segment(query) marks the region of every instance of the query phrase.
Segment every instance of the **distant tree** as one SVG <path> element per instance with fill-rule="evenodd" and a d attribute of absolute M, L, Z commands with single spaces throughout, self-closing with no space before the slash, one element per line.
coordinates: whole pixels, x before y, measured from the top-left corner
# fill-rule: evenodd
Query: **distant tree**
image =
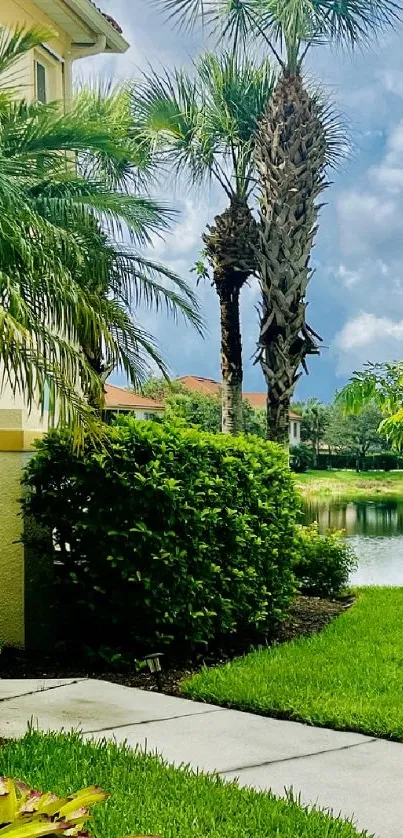
<path fill-rule="evenodd" d="M 298 402 L 292 402 L 291 405 L 291 410 L 301 416 L 302 416 L 306 405 L 305 402 L 301 401 L 296 401 Z"/>
<path fill-rule="evenodd" d="M 402 450 L 403 446 L 403 361 L 395 362 L 369 363 L 363 371 L 353 373 L 352 381 L 337 395 L 337 403 L 348 413 L 352 415 L 358 415 L 371 403 L 376 404 L 380 412 L 382 420 L 379 429 L 380 434 L 397 450 Z"/>
<path fill-rule="evenodd" d="M 383 450 L 385 446 L 385 441 L 379 432 L 379 426 L 382 420 L 382 415 L 378 406 L 370 401 L 358 415 L 347 415 L 341 406 L 336 403 L 329 412 L 329 420 L 325 435 L 325 440 L 330 447 L 338 451 L 351 454 L 355 459 L 357 470 L 362 470 L 365 458 L 369 453 Z"/>
<path fill-rule="evenodd" d="M 142 394 L 147 397 L 158 400 L 164 400 L 173 394 L 182 393 L 185 389 L 180 382 L 170 380 L 167 378 L 154 376 L 150 376 L 143 384 L 141 390 Z"/>
<path fill-rule="evenodd" d="M 307 402 L 302 411 L 301 436 L 302 441 L 310 444 L 313 453 L 314 461 L 314 465 L 317 465 L 318 458 L 321 444 L 325 439 L 327 429 L 329 422 L 329 408 L 313 397 Z"/>
<path fill-rule="evenodd" d="M 221 401 L 219 396 L 204 394 L 193 391 L 187 390 L 184 387 L 182 392 L 171 392 L 166 399 L 166 407 L 164 417 L 165 420 L 169 421 L 175 418 L 183 419 L 187 424 L 200 427 L 202 430 L 213 433 L 219 433 L 221 430 Z"/>
<path fill-rule="evenodd" d="M 180 418 L 190 425 L 196 425 L 206 432 L 218 433 L 222 430 L 221 411 L 221 399 L 219 395 L 203 393 L 187 389 L 182 383 L 155 377 L 148 379 L 142 389 L 143 394 L 151 398 L 166 401 L 165 419 Z M 244 433 L 257 435 L 262 438 L 266 438 L 266 416 L 264 410 L 255 410 L 248 401 L 243 401 L 242 405 Z"/>
<path fill-rule="evenodd" d="M 265 409 L 258 410 L 253 408 L 248 401 L 243 400 L 243 425 L 245 434 L 253 434 L 264 439 L 267 438 L 267 418 Z"/>

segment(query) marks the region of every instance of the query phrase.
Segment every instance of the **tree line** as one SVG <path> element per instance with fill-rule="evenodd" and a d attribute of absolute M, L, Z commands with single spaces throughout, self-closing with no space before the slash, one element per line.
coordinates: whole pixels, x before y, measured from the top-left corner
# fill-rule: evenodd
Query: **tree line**
<path fill-rule="evenodd" d="M 298 403 L 292 408 L 301 414 L 301 448 L 294 453 L 294 459 L 300 461 L 300 466 L 325 467 L 332 465 L 340 467 L 348 467 L 363 471 L 372 455 L 376 455 L 373 459 L 379 462 L 379 468 L 392 467 L 392 459 L 388 457 L 392 447 L 380 429 L 382 421 L 382 412 L 379 406 L 373 401 L 368 402 L 357 415 L 347 414 L 336 398 L 333 404 L 324 404 L 313 398 L 304 403 Z"/>

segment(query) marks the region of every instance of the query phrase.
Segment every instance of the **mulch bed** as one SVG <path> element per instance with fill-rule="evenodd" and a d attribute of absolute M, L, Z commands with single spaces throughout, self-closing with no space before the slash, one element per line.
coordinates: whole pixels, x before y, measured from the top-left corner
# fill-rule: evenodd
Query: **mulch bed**
<path fill-rule="evenodd" d="M 34 678 L 73 678 L 88 677 L 105 680 L 131 687 L 152 691 L 157 689 L 154 678 L 146 672 L 110 671 L 106 664 L 104 669 L 95 669 L 88 662 L 77 665 L 41 654 L 6 648 L 0 656 L 0 677 L 13 679 Z M 320 631 L 332 620 L 352 604 L 353 598 L 338 600 L 331 600 L 312 597 L 298 596 L 293 603 L 288 620 L 280 628 L 273 642 L 278 643 L 287 642 L 298 637 L 311 635 Z M 233 648 L 219 651 L 185 667 L 171 668 L 162 672 L 162 691 L 169 695 L 178 695 L 180 681 L 196 672 L 205 664 L 210 666 L 221 664 L 247 651 L 239 645 Z"/>

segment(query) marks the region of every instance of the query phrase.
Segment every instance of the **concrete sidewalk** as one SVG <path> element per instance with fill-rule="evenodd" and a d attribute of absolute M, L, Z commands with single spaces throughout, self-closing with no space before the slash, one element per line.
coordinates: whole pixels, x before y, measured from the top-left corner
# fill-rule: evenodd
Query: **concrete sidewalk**
<path fill-rule="evenodd" d="M 94 680 L 0 680 L 0 737 L 19 737 L 25 733 L 28 721 L 32 720 L 43 730 L 81 729 L 87 738 L 107 737 L 156 751 L 175 764 L 186 764 L 233 779 L 238 778 L 240 783 L 262 789 L 270 788 L 279 795 L 292 787 L 295 794 L 300 794 L 303 802 L 332 810 L 334 814 L 353 818 L 358 827 L 384 838 L 403 838 L 403 745 L 351 733 L 344 733 L 261 717 Z"/>

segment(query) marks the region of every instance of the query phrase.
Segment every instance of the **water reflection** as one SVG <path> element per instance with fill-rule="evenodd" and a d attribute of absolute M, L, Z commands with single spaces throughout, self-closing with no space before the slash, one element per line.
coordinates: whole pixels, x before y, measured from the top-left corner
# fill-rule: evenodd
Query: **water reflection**
<path fill-rule="evenodd" d="M 403 586 L 403 497 L 392 499 L 360 499 L 352 502 L 340 499 L 308 499 L 305 504 L 305 519 L 307 523 L 318 521 L 320 531 L 324 532 L 328 529 L 343 529 L 350 539 L 358 558 L 358 567 L 351 577 L 351 585 L 396 585 Z"/>
<path fill-rule="evenodd" d="M 320 530 L 324 532 L 328 529 L 344 529 L 348 535 L 364 535 L 368 537 L 390 536 L 403 536 L 403 497 L 398 499 L 376 500 L 364 500 L 348 501 L 339 499 L 335 500 L 311 499 L 306 501 L 305 506 L 306 518 L 308 522 L 318 521 Z"/>

